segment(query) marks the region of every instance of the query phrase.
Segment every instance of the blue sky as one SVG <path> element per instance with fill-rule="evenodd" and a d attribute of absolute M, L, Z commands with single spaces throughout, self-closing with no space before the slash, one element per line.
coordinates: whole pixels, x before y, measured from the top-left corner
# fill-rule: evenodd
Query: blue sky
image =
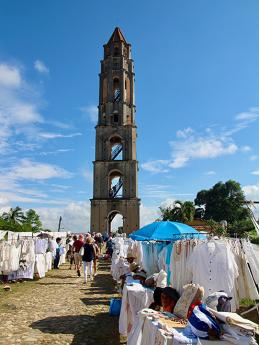
<path fill-rule="evenodd" d="M 142 225 L 156 218 L 158 206 L 172 203 L 174 199 L 193 200 L 199 190 L 210 187 L 217 182 L 232 179 L 239 181 L 249 199 L 259 200 L 259 5 L 257 1 L 225 0 L 212 1 L 200 0 L 195 1 L 169 0 L 162 3 L 151 1 L 132 1 L 128 3 L 113 1 L 101 1 L 91 4 L 87 1 L 14 1 L 0 0 L 0 170 L 0 209 L 4 210 L 9 207 L 19 205 L 25 209 L 34 207 L 40 213 L 45 226 L 57 227 L 59 214 L 63 216 L 65 229 L 89 231 L 89 199 L 92 194 L 92 163 L 94 156 L 96 109 L 98 101 L 98 75 L 103 54 L 103 44 L 107 42 L 114 28 L 119 25 L 132 48 L 136 75 L 136 97 L 138 134 L 137 153 L 140 167 L 139 176 L 139 195 L 142 199 L 141 220 Z"/>

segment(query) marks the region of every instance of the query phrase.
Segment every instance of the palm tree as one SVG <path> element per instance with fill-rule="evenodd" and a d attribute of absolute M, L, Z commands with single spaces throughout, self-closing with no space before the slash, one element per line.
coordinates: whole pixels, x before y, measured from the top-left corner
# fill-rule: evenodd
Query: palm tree
<path fill-rule="evenodd" d="M 10 208 L 9 212 L 4 212 L 2 216 L 2 220 L 3 219 L 12 223 L 17 224 L 22 224 L 24 222 L 25 218 L 21 208 L 17 206 L 18 207 L 12 208 Z"/>
<path fill-rule="evenodd" d="M 173 205 L 172 207 L 162 208 L 160 206 L 160 210 L 162 214 L 162 220 L 176 221 L 185 223 L 194 219 L 195 209 L 193 202 L 189 201 L 181 202 L 183 201 L 177 200 L 176 200 Z"/>

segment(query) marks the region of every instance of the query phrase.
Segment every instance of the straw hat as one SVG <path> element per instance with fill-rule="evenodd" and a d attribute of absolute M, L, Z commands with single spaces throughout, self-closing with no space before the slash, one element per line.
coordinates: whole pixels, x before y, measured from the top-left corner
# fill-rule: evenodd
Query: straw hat
<path fill-rule="evenodd" d="M 133 262 L 134 263 L 131 263 L 129 267 L 132 272 L 139 268 L 139 265 L 137 263 Z"/>
<path fill-rule="evenodd" d="M 126 259 L 131 259 L 131 258 L 135 259 L 136 258 L 134 254 L 132 252 L 128 252 Z"/>

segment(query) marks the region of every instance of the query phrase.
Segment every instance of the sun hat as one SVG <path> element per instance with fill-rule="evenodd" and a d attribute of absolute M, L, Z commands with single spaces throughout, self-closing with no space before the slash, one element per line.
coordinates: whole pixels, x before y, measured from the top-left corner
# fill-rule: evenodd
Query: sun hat
<path fill-rule="evenodd" d="M 137 263 L 133 262 L 134 263 L 131 263 L 129 267 L 132 272 L 139 268 L 139 265 Z"/>
<path fill-rule="evenodd" d="M 93 239 L 92 237 L 88 236 L 85 241 L 87 242 L 85 243 L 92 244 L 94 240 Z"/>
<path fill-rule="evenodd" d="M 131 258 L 135 259 L 136 258 L 134 254 L 132 252 L 128 252 L 127 257 L 126 255 L 126 259 L 130 259 Z"/>

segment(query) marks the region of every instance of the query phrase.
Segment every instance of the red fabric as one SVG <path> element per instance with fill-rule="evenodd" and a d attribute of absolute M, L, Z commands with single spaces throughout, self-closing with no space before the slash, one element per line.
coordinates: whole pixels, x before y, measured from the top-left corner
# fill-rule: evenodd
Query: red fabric
<path fill-rule="evenodd" d="M 84 244 L 84 242 L 80 240 L 76 240 L 73 244 L 73 245 L 75 252 L 79 253 L 80 250 Z"/>
<path fill-rule="evenodd" d="M 189 319 L 189 317 L 190 317 L 192 313 L 194 308 L 199 305 L 203 303 L 199 300 L 198 300 L 194 302 L 190 305 L 190 306 L 188 310 L 187 319 Z"/>
<path fill-rule="evenodd" d="M 175 303 L 177 302 L 173 301 L 168 305 L 163 307 L 163 311 L 166 312 L 173 313 L 175 305 L 177 304 Z"/>

